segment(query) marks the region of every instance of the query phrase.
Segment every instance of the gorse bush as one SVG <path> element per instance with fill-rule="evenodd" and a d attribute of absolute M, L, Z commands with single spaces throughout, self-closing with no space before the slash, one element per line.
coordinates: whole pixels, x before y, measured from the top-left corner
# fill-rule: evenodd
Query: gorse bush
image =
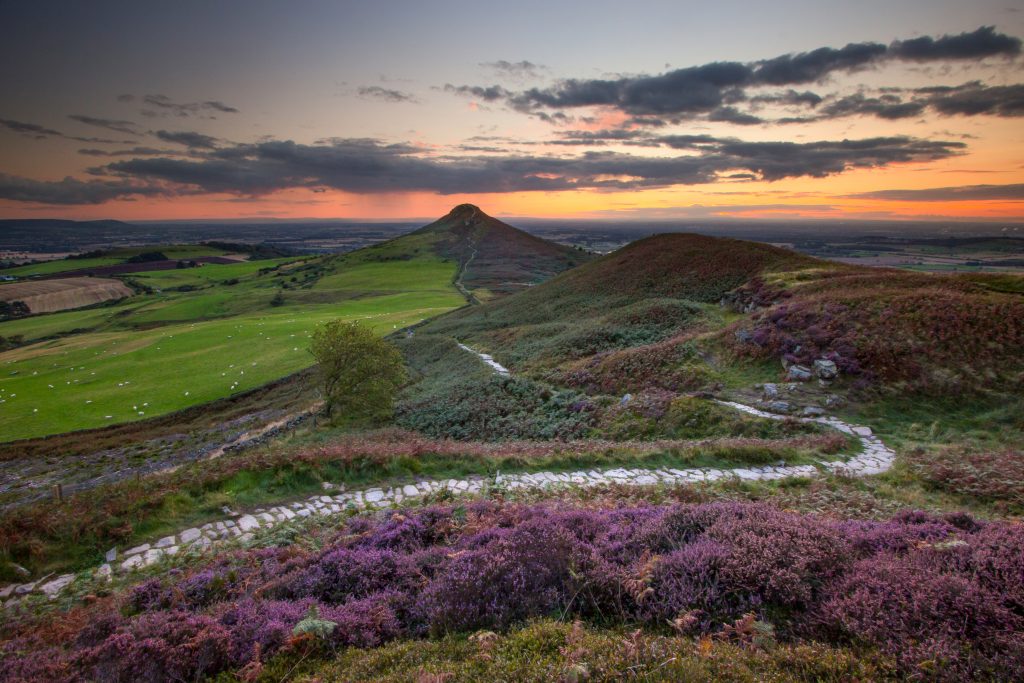
<path fill-rule="evenodd" d="M 590 509 L 563 509 L 476 502 L 465 508 L 427 508 L 415 513 L 352 519 L 324 549 L 276 548 L 237 552 L 189 575 L 150 580 L 114 601 L 77 609 L 48 623 L 36 623 L 8 635 L 0 650 L 5 663 L 0 680 L 78 681 L 193 680 L 225 671 L 255 670 L 279 656 L 328 654 L 341 647 L 374 647 L 396 639 L 505 628 L 539 617 L 579 619 L 600 625 L 639 624 L 663 633 L 671 630 L 758 647 L 808 640 L 873 649 L 893 658 L 904 677 L 937 679 L 1019 680 L 1024 670 L 1024 527 L 1006 523 L 980 522 L 962 514 L 943 518 L 915 512 L 884 522 L 839 522 L 754 504 L 727 503 Z"/>

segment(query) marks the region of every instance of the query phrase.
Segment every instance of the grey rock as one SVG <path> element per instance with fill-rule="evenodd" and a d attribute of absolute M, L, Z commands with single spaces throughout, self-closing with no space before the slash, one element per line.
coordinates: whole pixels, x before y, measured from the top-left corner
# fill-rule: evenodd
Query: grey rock
<path fill-rule="evenodd" d="M 179 537 L 182 544 L 188 544 L 194 542 L 202 536 L 200 529 L 194 528 L 190 528 L 180 533 Z"/>
<path fill-rule="evenodd" d="M 65 574 L 39 586 L 40 591 L 52 600 L 62 591 L 75 580 L 75 575 L 71 574 Z"/>
<path fill-rule="evenodd" d="M 116 561 L 117 557 L 117 551 L 116 547 L 115 547 L 108 550 L 105 554 L 105 561 L 108 563 Z"/>
<path fill-rule="evenodd" d="M 129 571 L 141 567 L 144 562 L 144 558 L 142 554 L 136 554 L 128 557 L 120 566 L 123 571 Z"/>
<path fill-rule="evenodd" d="M 787 371 L 787 380 L 801 382 L 809 381 L 813 376 L 810 369 L 801 365 L 790 365 Z"/>
<path fill-rule="evenodd" d="M 838 369 L 836 365 L 833 361 L 825 359 L 818 359 L 814 361 L 813 367 L 814 373 L 819 379 L 830 380 L 835 379 L 838 375 Z"/>
<path fill-rule="evenodd" d="M 260 527 L 259 521 L 254 517 L 250 515 L 244 515 L 238 519 L 238 527 L 243 532 L 248 532 Z"/>
<path fill-rule="evenodd" d="M 628 393 L 623 395 L 618 404 L 622 407 L 626 406 L 633 399 L 632 394 Z"/>
<path fill-rule="evenodd" d="M 789 414 L 792 409 L 790 403 L 786 401 L 777 400 L 767 402 L 765 406 L 768 411 L 780 414 Z"/>
<path fill-rule="evenodd" d="M 817 417 L 821 416 L 825 414 L 825 410 L 819 407 L 815 406 L 806 406 L 802 411 L 802 415 L 809 417 Z"/>
<path fill-rule="evenodd" d="M 830 395 L 825 398 L 825 406 L 828 408 L 834 408 L 842 406 L 846 401 L 840 396 L 833 394 Z"/>
<path fill-rule="evenodd" d="M 172 536 L 163 537 L 157 541 L 154 547 L 157 548 L 166 548 L 175 545 L 176 537 L 172 535 Z"/>
<path fill-rule="evenodd" d="M 763 395 L 766 400 L 773 400 L 779 397 L 779 390 L 777 385 L 772 383 L 767 383 L 763 385 Z"/>
<path fill-rule="evenodd" d="M 753 334 L 749 330 L 744 328 L 739 328 L 734 334 L 735 338 L 742 343 L 750 343 L 753 338 Z"/>
<path fill-rule="evenodd" d="M 135 547 L 125 551 L 125 555 L 128 556 L 138 555 L 147 551 L 152 547 L 150 543 L 146 543 Z"/>

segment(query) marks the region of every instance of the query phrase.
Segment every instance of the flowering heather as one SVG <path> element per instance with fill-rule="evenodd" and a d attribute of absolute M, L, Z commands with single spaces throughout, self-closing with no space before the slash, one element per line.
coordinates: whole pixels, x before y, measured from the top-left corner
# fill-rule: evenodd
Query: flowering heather
<path fill-rule="evenodd" d="M 750 341 L 738 342 L 732 329 L 722 335 L 740 354 L 783 358 L 791 362 L 808 364 L 822 357 L 832 359 L 843 374 L 862 375 L 865 380 L 899 384 L 903 389 L 930 394 L 1019 386 L 1024 372 L 1024 303 L 1017 297 L 995 293 L 959 280 L 899 272 L 850 270 L 830 273 L 793 287 L 791 296 L 753 315 Z"/>
<path fill-rule="evenodd" d="M 7 635 L 0 647 L 0 680 L 80 681 L 193 680 L 225 671 L 255 671 L 279 654 L 324 655 L 339 647 L 372 648 L 396 639 L 506 628 L 530 619 L 551 616 L 735 639 L 743 624 L 753 624 L 774 638 L 797 643 L 808 640 L 873 649 L 895 659 L 905 676 L 950 679 L 1019 679 L 1024 673 L 1024 526 L 978 521 L 964 514 L 941 517 L 911 512 L 883 522 L 847 522 L 781 511 L 762 504 L 643 505 L 610 509 L 560 508 L 549 505 L 508 505 L 479 501 L 462 508 L 432 507 L 414 513 L 352 518 L 322 549 L 276 548 L 235 552 L 189 574 L 150 580 L 113 599 Z"/>

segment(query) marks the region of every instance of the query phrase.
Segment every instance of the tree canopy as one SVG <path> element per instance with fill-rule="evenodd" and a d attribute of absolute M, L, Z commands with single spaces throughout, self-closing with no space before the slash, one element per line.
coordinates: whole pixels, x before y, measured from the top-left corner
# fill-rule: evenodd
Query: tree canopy
<path fill-rule="evenodd" d="M 356 420 L 379 420 L 389 417 L 393 410 L 394 396 L 407 377 L 402 356 L 392 344 L 378 337 L 367 327 L 359 323 L 336 320 L 325 323 L 317 328 L 312 337 L 310 351 L 317 362 L 328 415 Z"/>

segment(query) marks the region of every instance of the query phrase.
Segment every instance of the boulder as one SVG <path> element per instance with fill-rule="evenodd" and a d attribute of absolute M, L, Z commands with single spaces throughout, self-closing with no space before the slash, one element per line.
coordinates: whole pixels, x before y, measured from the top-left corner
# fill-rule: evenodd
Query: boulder
<path fill-rule="evenodd" d="M 777 385 L 772 383 L 767 383 L 763 385 L 763 395 L 766 400 L 771 400 L 776 399 L 779 395 L 779 390 Z"/>
<path fill-rule="evenodd" d="M 809 368 L 801 365 L 790 365 L 787 371 L 786 379 L 790 381 L 804 382 L 808 381 L 813 377 L 812 372 Z"/>
<path fill-rule="evenodd" d="M 806 417 L 819 417 L 825 415 L 825 410 L 819 407 L 815 406 L 805 406 L 801 414 Z"/>
<path fill-rule="evenodd" d="M 39 586 L 39 590 L 49 599 L 53 599 L 65 588 L 75 580 L 75 575 L 71 574 L 67 574 L 59 577 Z"/>
<path fill-rule="evenodd" d="M 770 412 L 782 414 L 789 414 L 791 411 L 791 407 L 790 403 L 786 401 L 777 400 L 775 401 L 770 401 L 765 404 L 765 408 Z"/>
<path fill-rule="evenodd" d="M 818 359 L 814 361 L 813 367 L 814 373 L 819 379 L 828 380 L 835 379 L 838 375 L 838 369 L 834 361 L 826 359 Z"/>

